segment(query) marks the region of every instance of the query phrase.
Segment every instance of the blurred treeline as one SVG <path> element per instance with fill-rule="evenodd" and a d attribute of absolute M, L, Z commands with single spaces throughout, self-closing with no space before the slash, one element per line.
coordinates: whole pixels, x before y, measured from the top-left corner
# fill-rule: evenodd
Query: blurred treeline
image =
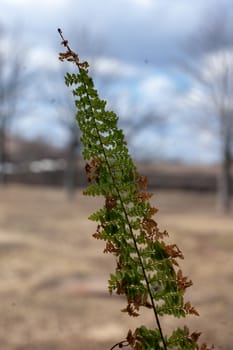
<path fill-rule="evenodd" d="M 83 161 L 78 148 L 67 147 L 59 148 L 52 145 L 42 139 L 27 140 L 20 137 L 6 137 L 6 148 L 4 169 L 5 173 L 4 178 L 5 184 L 20 183 L 34 185 L 44 185 L 64 187 L 69 192 L 75 192 L 76 188 L 85 186 L 87 182 Z M 137 162 L 138 170 L 149 178 L 149 187 L 156 189 L 177 189 L 203 192 L 201 191 L 215 192 L 217 188 L 217 183 L 216 174 L 220 171 L 219 166 L 205 166 L 207 165 L 197 166 L 186 165 L 177 161 L 171 162 L 142 162 Z"/>

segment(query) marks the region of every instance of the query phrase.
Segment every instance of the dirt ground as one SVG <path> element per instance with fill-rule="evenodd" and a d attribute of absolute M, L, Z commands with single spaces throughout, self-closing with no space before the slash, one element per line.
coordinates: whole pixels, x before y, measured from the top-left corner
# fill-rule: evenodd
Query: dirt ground
<path fill-rule="evenodd" d="M 150 311 L 133 320 L 119 311 L 126 305 L 123 298 L 115 296 L 109 296 L 107 288 L 108 275 L 114 267 L 114 257 L 102 253 L 105 244 L 92 238 L 95 228 L 95 224 L 87 220 L 88 215 L 101 206 L 101 199 L 84 197 L 81 191 L 77 192 L 73 200 L 69 201 L 62 190 L 39 187 L 14 186 L 0 189 L 0 350 L 108 350 L 116 343 L 124 338 L 129 328 L 133 329 L 142 324 L 154 326 Z M 232 288 L 233 276 L 233 212 L 228 216 L 220 216 L 215 213 L 214 195 L 172 191 L 158 191 L 154 197 L 153 202 L 158 209 L 157 220 L 161 228 L 169 231 L 171 240 L 179 245 L 185 256 L 182 266 L 184 272 L 193 280 L 194 284 L 189 290 L 186 297 L 198 309 L 201 316 L 178 320 L 171 318 L 163 319 L 163 325 L 168 331 L 178 324 L 187 324 L 191 330 L 203 331 L 202 340 L 214 345 L 216 349 L 227 350 L 232 349 L 233 324 L 233 292 Z"/>

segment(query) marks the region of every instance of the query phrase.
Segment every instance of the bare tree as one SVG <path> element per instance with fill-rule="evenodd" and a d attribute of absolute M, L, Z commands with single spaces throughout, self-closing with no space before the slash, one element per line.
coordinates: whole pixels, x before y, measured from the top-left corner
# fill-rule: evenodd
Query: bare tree
<path fill-rule="evenodd" d="M 215 134 L 220 146 L 220 170 L 218 175 L 217 184 L 218 189 L 217 194 L 217 207 L 222 212 L 228 212 L 230 208 L 231 182 L 231 170 L 233 151 L 233 146 L 232 142 L 233 136 L 233 41 L 229 33 L 232 16 L 232 13 L 227 13 L 224 7 L 211 16 L 204 16 L 202 29 L 197 36 L 192 39 L 190 48 L 193 52 L 196 50 L 195 62 L 189 58 L 185 65 L 186 71 L 197 81 L 208 108 L 208 114 L 204 117 L 209 120 L 209 126 Z"/>
<path fill-rule="evenodd" d="M 6 146 L 7 134 L 11 123 L 16 113 L 18 105 L 20 93 L 22 92 L 22 81 L 23 65 L 22 58 L 19 54 L 18 49 L 17 38 L 10 40 L 6 40 L 5 34 L 2 29 L 0 33 L 0 41 L 2 41 L 1 45 L 0 54 L 0 183 L 6 183 L 6 169 L 5 169 L 7 154 Z"/>
<path fill-rule="evenodd" d="M 226 212 L 230 209 L 231 179 L 231 171 L 233 144 L 232 145 L 233 133 L 233 59 L 233 51 L 220 50 L 217 54 L 211 54 L 208 70 L 203 74 L 206 84 L 206 86 L 209 90 L 209 96 L 216 113 L 218 132 L 220 142 L 221 164 L 221 169 L 218 180 L 218 206 L 221 211 Z"/>

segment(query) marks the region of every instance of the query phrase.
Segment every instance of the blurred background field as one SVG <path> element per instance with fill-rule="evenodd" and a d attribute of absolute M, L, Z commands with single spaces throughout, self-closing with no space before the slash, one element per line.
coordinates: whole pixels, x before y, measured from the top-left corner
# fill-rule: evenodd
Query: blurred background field
<path fill-rule="evenodd" d="M 114 266 L 114 258 L 102 253 L 105 244 L 92 238 L 92 234 L 95 230 L 95 225 L 86 218 L 103 203 L 101 199 L 84 197 L 81 190 L 77 190 L 71 202 L 62 189 L 57 188 L 11 185 L 0 189 L 0 343 L 3 350 L 39 350 L 108 349 L 125 336 L 128 330 L 142 324 L 154 325 L 150 313 L 143 314 L 142 318 L 132 319 L 119 311 L 126 305 L 123 298 L 109 295 L 107 289 L 108 274 Z M 216 214 L 214 203 L 214 194 L 206 192 L 200 193 L 178 190 L 157 190 L 152 202 L 159 208 L 157 220 L 161 228 L 169 230 L 171 241 L 177 243 L 185 255 L 185 259 L 182 263 L 184 271 L 195 283 L 189 290 L 186 297 L 196 306 L 200 313 L 201 317 L 193 317 L 181 322 L 190 325 L 190 329 L 203 331 L 202 339 L 215 344 L 217 349 L 229 350 L 232 348 L 233 324 L 232 302 L 233 262 L 232 252 L 233 246 L 233 215 L 225 216 Z M 169 318 L 163 321 L 166 328 L 170 330 L 175 321 Z"/>

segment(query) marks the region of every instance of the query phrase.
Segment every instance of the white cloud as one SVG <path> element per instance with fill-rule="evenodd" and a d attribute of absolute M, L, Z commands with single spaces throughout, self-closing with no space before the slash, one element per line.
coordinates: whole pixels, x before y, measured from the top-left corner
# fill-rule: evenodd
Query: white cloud
<path fill-rule="evenodd" d="M 190 90 L 186 91 L 183 95 L 179 96 L 179 97 L 177 101 L 177 105 L 181 112 L 185 114 L 190 117 L 192 115 L 196 113 L 198 114 L 203 113 L 207 114 L 206 113 L 207 109 L 209 112 L 212 108 L 211 104 L 207 95 L 202 86 L 198 85 L 199 84 L 194 84 Z"/>
<path fill-rule="evenodd" d="M 153 98 L 156 96 L 160 96 L 168 93 L 170 94 L 175 91 L 174 90 L 174 85 L 172 81 L 168 78 L 165 76 L 151 76 L 142 81 L 141 86 L 141 91 L 143 91 L 147 96 L 151 96 Z"/>
<path fill-rule="evenodd" d="M 171 108 L 174 104 L 176 97 L 177 92 L 173 81 L 168 77 L 164 75 L 156 75 L 154 76 L 150 76 L 141 81 L 139 85 L 139 93 L 141 97 L 142 95 L 143 104 L 145 104 L 145 107 L 153 108 L 165 111 L 167 111 L 167 107 Z"/>
<path fill-rule="evenodd" d="M 59 69 L 60 63 L 58 59 L 58 55 L 53 51 L 44 47 L 38 47 L 30 50 L 29 54 L 29 58 L 30 66 L 33 68 L 39 68 L 48 69 L 53 71 Z"/>
<path fill-rule="evenodd" d="M 138 74 L 138 70 L 136 66 L 132 64 L 127 63 L 114 58 L 104 57 L 99 57 L 101 58 L 97 58 L 94 62 L 94 71 L 99 75 L 106 76 L 110 76 L 114 77 L 119 76 L 123 76 L 126 78 L 133 77 L 137 75 Z"/>

